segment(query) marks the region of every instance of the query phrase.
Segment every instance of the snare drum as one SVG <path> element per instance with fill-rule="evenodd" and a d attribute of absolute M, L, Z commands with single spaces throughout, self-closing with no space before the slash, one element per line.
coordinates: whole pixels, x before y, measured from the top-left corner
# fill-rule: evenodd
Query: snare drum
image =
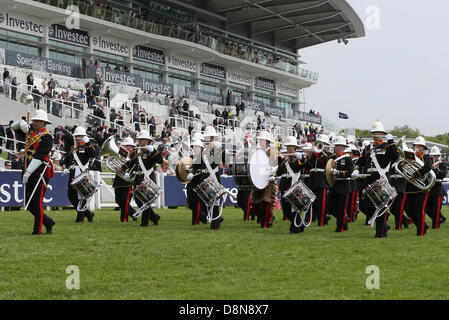
<path fill-rule="evenodd" d="M 99 189 L 99 185 L 97 181 L 86 171 L 76 177 L 70 184 L 77 192 L 85 198 L 88 198 L 95 194 L 98 189 Z"/>
<path fill-rule="evenodd" d="M 363 194 L 367 196 L 373 204 L 375 208 L 380 210 L 381 208 L 388 207 L 393 201 L 397 197 L 397 193 L 395 188 L 391 186 L 387 179 L 385 177 L 381 177 L 363 190 Z"/>
<path fill-rule="evenodd" d="M 223 186 L 214 178 L 215 177 L 210 176 L 203 181 L 203 182 L 193 189 L 198 195 L 203 202 L 209 207 L 213 206 L 216 200 L 217 200 L 226 192 Z"/>
<path fill-rule="evenodd" d="M 308 188 L 302 180 L 299 180 L 289 188 L 284 194 L 282 198 L 286 200 L 294 207 L 300 212 L 307 211 L 316 199 L 316 195 Z"/>
<path fill-rule="evenodd" d="M 144 179 L 138 186 L 134 188 L 133 193 L 134 196 L 145 205 L 147 206 L 154 202 L 160 195 L 161 194 L 161 190 L 158 185 L 157 185 L 150 179 Z"/>

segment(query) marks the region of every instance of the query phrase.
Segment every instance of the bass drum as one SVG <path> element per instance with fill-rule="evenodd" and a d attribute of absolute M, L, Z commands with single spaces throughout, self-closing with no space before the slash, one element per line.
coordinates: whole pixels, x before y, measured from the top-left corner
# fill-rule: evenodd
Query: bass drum
<path fill-rule="evenodd" d="M 252 152 L 248 163 L 249 169 L 250 178 L 253 186 L 258 189 L 261 190 L 265 189 L 269 183 L 269 179 L 272 174 L 272 169 L 270 164 L 270 160 L 265 150 L 259 148 Z"/>
<path fill-rule="evenodd" d="M 232 175 L 235 182 L 239 189 L 243 190 L 247 190 L 252 188 L 252 183 L 249 171 L 249 162 L 248 162 L 250 151 L 247 149 L 241 149 L 237 154 L 232 165 Z"/>

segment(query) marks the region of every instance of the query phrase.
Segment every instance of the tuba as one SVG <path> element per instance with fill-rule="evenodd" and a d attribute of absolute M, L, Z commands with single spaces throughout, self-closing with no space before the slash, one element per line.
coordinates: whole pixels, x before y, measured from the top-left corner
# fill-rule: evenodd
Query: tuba
<path fill-rule="evenodd" d="M 413 185 L 421 191 L 425 191 L 431 189 L 434 185 L 436 181 L 436 177 L 435 173 L 431 170 L 421 177 L 417 179 L 413 180 L 411 179 L 414 172 L 419 170 L 425 165 L 422 161 L 416 157 L 414 151 L 409 149 L 405 141 L 405 136 L 400 139 L 402 143 L 401 147 L 398 147 L 400 154 L 400 158 L 393 166 L 396 172 L 404 178 L 408 182 Z"/>
<path fill-rule="evenodd" d="M 133 182 L 136 175 L 132 175 L 130 178 L 126 178 L 123 173 L 118 174 L 118 168 L 120 168 L 129 160 L 127 157 L 129 153 L 125 150 L 118 147 L 115 142 L 114 136 L 111 136 L 105 141 L 101 147 L 100 151 L 100 155 L 110 155 L 105 162 L 109 169 L 110 169 L 122 179 L 128 182 Z"/>

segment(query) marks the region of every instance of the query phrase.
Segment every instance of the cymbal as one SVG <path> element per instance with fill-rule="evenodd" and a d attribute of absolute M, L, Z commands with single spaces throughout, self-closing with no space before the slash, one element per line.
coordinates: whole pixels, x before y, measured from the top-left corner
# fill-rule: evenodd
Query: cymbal
<path fill-rule="evenodd" d="M 192 171 L 187 169 L 193 165 L 193 159 L 190 157 L 183 157 L 179 162 L 176 167 L 176 176 L 181 183 L 188 183 L 187 176 Z"/>
<path fill-rule="evenodd" d="M 334 159 L 329 159 L 326 165 L 326 169 L 325 173 L 326 177 L 326 181 L 329 187 L 332 187 L 335 183 L 337 178 L 332 173 L 333 169 L 336 168 L 336 163 Z"/>

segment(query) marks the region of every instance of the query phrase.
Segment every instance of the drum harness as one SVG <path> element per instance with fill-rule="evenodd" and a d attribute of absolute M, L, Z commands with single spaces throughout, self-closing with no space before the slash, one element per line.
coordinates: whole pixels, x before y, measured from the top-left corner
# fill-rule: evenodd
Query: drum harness
<path fill-rule="evenodd" d="M 211 222 L 220 218 L 222 214 L 223 206 L 226 201 L 228 194 L 226 191 L 220 205 L 220 200 L 221 199 L 217 199 L 214 204 L 209 208 L 208 209 L 208 213 L 206 219 L 210 222 Z M 218 178 L 217 180 L 216 174 L 218 171 L 218 166 L 216 169 L 212 169 L 212 168 L 209 162 L 208 158 L 203 155 L 202 158 L 205 164 L 207 169 L 213 178 L 217 183 L 219 183 Z M 215 204 L 219 205 L 220 207 L 219 211 L 219 215 L 215 218 L 213 218 L 213 209 Z"/>
<path fill-rule="evenodd" d="M 74 159 L 78 166 L 80 171 L 77 175 L 76 173 L 77 169 L 75 166 L 75 177 L 79 176 L 83 172 L 87 171 L 88 174 L 90 174 L 87 169 L 89 164 L 89 162 L 85 163 L 87 164 L 83 166 L 80 160 L 76 151 L 74 151 L 73 154 Z M 82 196 L 78 193 L 79 203 L 78 201 L 77 211 L 82 212 L 86 211 L 88 208 L 88 203 L 92 196 L 87 198 L 86 198 Z"/>
<path fill-rule="evenodd" d="M 302 214 L 298 210 L 294 210 L 293 205 L 291 209 L 291 210 L 296 212 L 295 217 L 293 221 L 294 225 L 298 228 L 302 226 L 309 227 L 312 221 L 312 207 L 310 202 L 309 209 L 308 207 L 306 211 L 305 209 L 306 215 L 310 208 L 310 211 L 309 220 L 307 224 L 305 223 L 305 219 L 302 219 L 301 223 L 299 225 L 296 223 L 298 215 L 300 216 Z M 285 165 L 289 175 L 292 177 L 292 186 L 298 181 L 301 175 L 300 171 L 299 173 L 294 173 L 289 163 L 288 158 L 285 164 Z"/>
<path fill-rule="evenodd" d="M 140 155 L 136 158 L 138 159 L 138 163 L 143 172 L 145 179 L 150 179 L 150 176 L 154 169 L 154 168 L 149 169 L 151 170 L 147 170 Z M 151 207 L 151 203 L 147 202 L 132 215 L 134 218 L 138 218 L 144 211 Z"/>
<path fill-rule="evenodd" d="M 372 228 L 374 225 L 374 223 L 377 217 L 379 217 L 386 213 L 386 212 L 392 203 L 388 204 L 388 202 L 384 207 L 378 208 L 376 210 L 372 217 L 369 221 L 368 223 Z M 388 179 L 386 175 L 386 169 L 382 169 L 377 159 L 376 155 L 371 148 L 370 152 L 370 156 L 375 166 L 381 177 L 384 177 L 388 182 Z"/>

